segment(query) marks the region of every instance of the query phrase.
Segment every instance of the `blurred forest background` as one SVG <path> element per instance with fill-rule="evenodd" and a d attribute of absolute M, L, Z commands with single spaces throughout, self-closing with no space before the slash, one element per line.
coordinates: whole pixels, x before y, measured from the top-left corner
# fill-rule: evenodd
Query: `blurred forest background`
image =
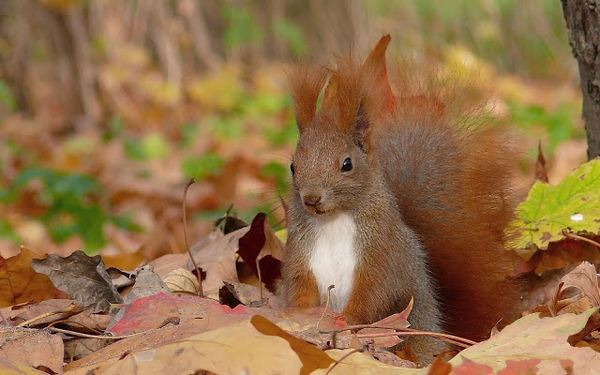
<path fill-rule="evenodd" d="M 493 100 L 494 112 L 516 126 L 529 150 L 522 166 L 524 186 L 531 184 L 539 140 L 550 163 L 550 182 L 555 182 L 586 159 L 577 67 L 569 46 L 559 0 L 328 0 L 1 0 L 0 5 L 0 254 L 5 257 L 16 252 L 21 244 L 37 252 L 69 253 L 80 248 L 90 253 L 101 250 L 106 255 L 136 252 L 131 262 L 165 253 L 185 251 L 181 219 L 183 187 L 191 176 L 197 180 L 188 193 L 188 233 L 191 244 L 203 238 L 212 225 L 210 220 L 223 215 L 230 203 L 245 221 L 261 210 L 270 213 L 271 224 L 280 226 L 283 215 L 279 198 L 288 188 L 288 163 L 297 137 L 284 72 L 285 65 L 307 56 L 330 62 L 334 54 L 363 56 L 385 32 L 393 35 L 389 57 L 407 54 L 475 77 L 474 89 Z"/>

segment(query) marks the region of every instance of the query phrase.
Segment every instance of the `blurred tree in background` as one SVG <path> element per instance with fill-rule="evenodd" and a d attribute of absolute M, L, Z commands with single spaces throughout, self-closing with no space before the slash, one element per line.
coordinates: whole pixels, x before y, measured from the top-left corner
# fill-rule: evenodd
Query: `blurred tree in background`
<path fill-rule="evenodd" d="M 495 108 L 522 129 L 531 146 L 541 138 L 550 157 L 555 156 L 557 171 L 564 154 L 577 154 L 563 169 L 575 166 L 582 139 L 577 69 L 568 46 L 560 2 L 553 0 L 462 0 L 441 2 L 432 0 L 295 1 L 285 0 L 5 0 L 0 2 L 0 236 L 6 248 L 23 242 L 42 251 L 71 251 L 77 248 L 131 251 L 140 248 L 148 254 L 183 250 L 180 219 L 181 189 L 189 176 L 201 181 L 189 191 L 189 210 L 203 219 L 216 216 L 233 201 L 246 220 L 257 210 L 273 211 L 287 188 L 287 164 L 296 136 L 290 99 L 286 91 L 284 64 L 307 57 L 330 63 L 334 54 L 363 56 L 382 34 L 391 33 L 396 54 L 409 54 L 419 60 L 435 62 L 458 71 L 475 71 L 482 80 L 477 89 L 496 100 Z M 190 235 L 197 239 L 208 229 L 205 219 L 194 221 Z M 282 219 L 281 209 L 271 214 L 273 225 Z M 85 180 L 89 189 L 76 189 Z"/>

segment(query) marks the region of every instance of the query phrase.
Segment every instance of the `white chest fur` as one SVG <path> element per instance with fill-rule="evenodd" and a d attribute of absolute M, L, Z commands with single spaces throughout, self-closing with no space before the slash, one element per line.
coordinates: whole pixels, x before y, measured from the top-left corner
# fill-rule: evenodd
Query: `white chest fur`
<path fill-rule="evenodd" d="M 310 267 L 317 281 L 320 295 L 321 303 L 326 302 L 327 289 L 331 284 L 336 286 L 331 292 L 330 309 L 341 313 L 347 302 L 352 291 L 357 256 L 355 249 L 356 224 L 349 214 L 340 214 L 331 218 L 317 219 L 316 230 L 316 236 L 310 259 Z"/>

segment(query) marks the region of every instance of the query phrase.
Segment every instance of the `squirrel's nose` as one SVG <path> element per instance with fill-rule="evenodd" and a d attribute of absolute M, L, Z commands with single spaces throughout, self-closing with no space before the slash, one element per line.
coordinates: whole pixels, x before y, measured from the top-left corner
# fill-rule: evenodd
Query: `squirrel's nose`
<path fill-rule="evenodd" d="M 304 196 L 303 197 L 303 202 L 305 206 L 314 207 L 315 207 L 320 203 L 321 199 L 321 195 L 306 195 Z"/>

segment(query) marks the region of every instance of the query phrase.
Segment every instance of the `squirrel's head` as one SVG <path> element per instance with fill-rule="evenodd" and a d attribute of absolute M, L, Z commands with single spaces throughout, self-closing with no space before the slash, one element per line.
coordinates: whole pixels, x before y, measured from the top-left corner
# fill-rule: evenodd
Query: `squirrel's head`
<path fill-rule="evenodd" d="M 360 206 L 360 200 L 364 198 L 378 176 L 375 162 L 371 157 L 370 137 L 375 123 L 386 113 L 385 109 L 393 107 L 394 101 L 386 75 L 385 60 L 385 50 L 390 40 L 390 36 L 384 36 L 379 42 L 362 65 L 346 60 L 338 60 L 337 70 L 331 71 L 318 67 L 299 66 L 289 75 L 295 106 L 297 126 L 301 135 L 290 167 L 293 178 L 294 199 L 298 199 L 306 211 L 317 216 L 352 210 Z M 317 112 L 317 102 L 327 80 L 321 107 Z"/>

